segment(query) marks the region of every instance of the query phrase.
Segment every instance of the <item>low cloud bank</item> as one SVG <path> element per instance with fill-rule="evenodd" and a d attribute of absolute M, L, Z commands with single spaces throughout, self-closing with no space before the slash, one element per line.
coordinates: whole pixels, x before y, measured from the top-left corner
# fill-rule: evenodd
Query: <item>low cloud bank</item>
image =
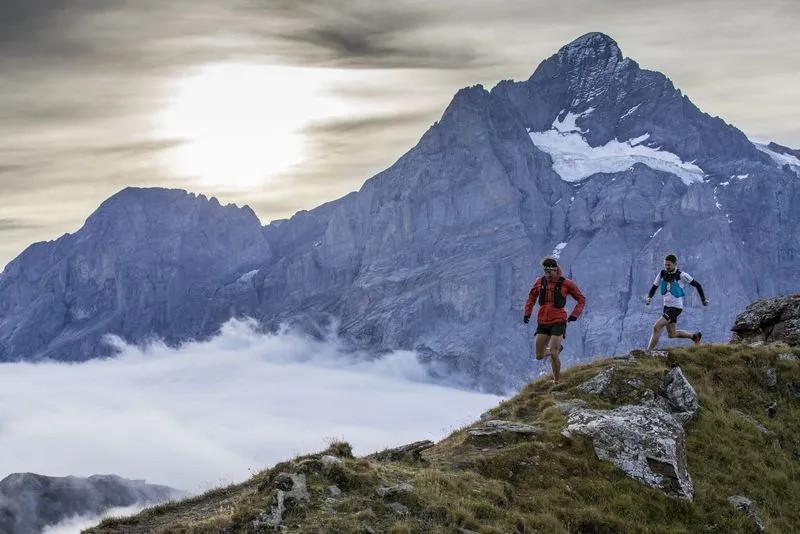
<path fill-rule="evenodd" d="M 79 533 L 83 530 L 96 525 L 103 519 L 110 517 L 124 517 L 136 514 L 145 508 L 141 506 L 132 506 L 128 507 L 116 507 L 108 510 L 100 516 L 77 516 L 66 519 L 54 525 L 46 527 L 41 534 L 75 534 Z"/>
<path fill-rule="evenodd" d="M 324 448 L 330 439 L 346 439 L 358 455 L 419 439 L 439 439 L 503 399 L 495 396 L 436 385 L 412 352 L 394 352 L 376 359 L 365 353 L 348 353 L 337 339 L 314 340 L 290 330 L 271 335 L 258 332 L 254 321 L 230 320 L 216 337 L 206 342 L 192 342 L 175 349 L 156 343 L 142 349 L 114 340 L 121 352 L 118 358 L 80 363 L 0 364 L 0 478 L 14 472 L 32 472 L 54 476 L 111 473 L 194 492 L 246 479 L 250 474 L 288 457 Z"/>

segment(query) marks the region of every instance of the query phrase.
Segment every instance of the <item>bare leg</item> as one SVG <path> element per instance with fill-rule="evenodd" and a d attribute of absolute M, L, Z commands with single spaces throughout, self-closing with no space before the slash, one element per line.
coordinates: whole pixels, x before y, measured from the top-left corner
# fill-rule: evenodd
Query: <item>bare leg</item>
<path fill-rule="evenodd" d="M 669 338 L 693 339 L 693 334 L 682 330 L 677 330 L 677 326 L 676 323 L 670 323 L 666 326 Z"/>
<path fill-rule="evenodd" d="M 657 346 L 660 336 L 661 332 L 664 327 L 668 325 L 668 320 L 661 316 L 653 325 L 652 333 L 646 350 L 653 350 Z"/>
<path fill-rule="evenodd" d="M 563 336 L 559 336 L 553 335 L 550 339 L 548 351 L 551 355 L 551 363 L 553 375 L 553 379 L 555 383 L 558 383 L 560 379 L 560 359 L 559 357 Z"/>
<path fill-rule="evenodd" d="M 537 334 L 536 336 L 535 343 L 536 359 L 541 360 L 546 357 L 547 353 L 546 352 L 547 347 L 550 340 L 551 336 L 544 334 Z"/>

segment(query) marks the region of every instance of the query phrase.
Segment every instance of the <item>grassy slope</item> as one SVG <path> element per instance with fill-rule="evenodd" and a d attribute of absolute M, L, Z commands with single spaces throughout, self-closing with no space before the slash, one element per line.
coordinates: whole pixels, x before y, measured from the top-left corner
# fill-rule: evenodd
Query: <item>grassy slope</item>
<path fill-rule="evenodd" d="M 92 533 L 179 532 L 219 532 L 221 527 L 232 526 L 231 532 L 253 532 L 249 522 L 269 505 L 278 472 L 306 470 L 312 501 L 289 510 L 283 523 L 296 532 L 364 532 L 367 525 L 379 533 L 456 532 L 462 527 L 483 533 L 528 532 L 752 532 L 749 522 L 726 502 L 729 495 L 744 495 L 752 499 L 770 532 L 793 532 L 800 527 L 800 401 L 790 395 L 791 384 L 800 385 L 800 362 L 777 360 L 778 349 L 721 345 L 670 351 L 668 361 L 644 358 L 628 366 L 606 360 L 568 370 L 557 388 L 540 379 L 491 411 L 493 417 L 530 423 L 543 429 L 533 441 L 481 450 L 464 442 L 466 429 L 457 431 L 423 454 L 424 462 L 377 463 L 350 457 L 340 466 L 321 468 L 311 455 L 275 466 L 241 485 L 217 490 L 204 496 L 151 509 L 129 519 L 107 520 Z M 573 398 L 586 399 L 591 407 L 605 408 L 636 401 L 623 379 L 637 377 L 647 386 L 658 384 L 671 365 L 679 364 L 700 396 L 701 410 L 686 429 L 688 465 L 696 489 L 693 503 L 670 498 L 630 479 L 608 462 L 598 461 L 588 438 L 565 439 L 560 434 L 566 420 L 553 402 Z M 375 492 L 376 487 L 408 480 L 415 488 L 411 494 L 395 499 L 410 508 L 408 516 L 397 516 Z M 579 392 L 575 387 L 609 365 L 618 365 L 610 390 L 615 393 L 601 398 Z M 769 388 L 764 371 L 768 365 L 777 369 L 778 385 Z M 324 488 L 335 483 L 345 492 L 339 498 L 329 498 Z M 765 408 L 772 402 L 778 403 L 778 417 L 769 420 Z M 761 422 L 772 433 L 764 434 L 739 411 Z M 347 444 L 332 444 L 335 453 L 349 457 Z"/>

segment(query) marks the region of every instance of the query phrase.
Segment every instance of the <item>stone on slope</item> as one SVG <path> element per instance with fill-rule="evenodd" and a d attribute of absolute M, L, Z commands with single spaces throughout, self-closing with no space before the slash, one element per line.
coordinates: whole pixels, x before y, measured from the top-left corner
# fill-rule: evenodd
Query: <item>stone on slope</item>
<path fill-rule="evenodd" d="M 731 496 L 727 498 L 729 502 L 736 510 L 743 512 L 751 521 L 756 531 L 760 533 L 767 531 L 762 520 L 757 513 L 754 505 L 752 501 L 746 497 L 742 496 Z"/>
<path fill-rule="evenodd" d="M 419 461 L 421 452 L 434 446 L 433 442 L 429 440 L 423 440 L 389 449 L 367 456 L 371 459 L 384 462 L 399 461 L 405 459 L 409 459 L 413 461 Z"/>
<path fill-rule="evenodd" d="M 686 463 L 683 427 L 671 414 L 657 407 L 641 405 L 625 405 L 612 410 L 579 409 L 569 413 L 567 425 L 562 434 L 568 437 L 578 434 L 590 436 L 598 458 L 610 461 L 633 479 L 660 490 L 670 496 L 691 500 L 693 496 L 693 487 Z"/>
<path fill-rule="evenodd" d="M 608 367 L 595 376 L 587 380 L 578 386 L 579 389 L 587 393 L 598 395 L 603 393 L 610 382 L 614 372 L 614 367 Z"/>
<path fill-rule="evenodd" d="M 674 367 L 669 372 L 665 378 L 665 396 L 669 402 L 671 412 L 684 426 L 693 418 L 697 411 L 699 406 L 698 397 L 694 389 L 683 373 L 680 367 Z"/>
<path fill-rule="evenodd" d="M 401 483 L 396 485 L 390 486 L 385 486 L 377 488 L 376 492 L 380 497 L 384 498 L 408 494 L 412 492 L 414 488 L 410 483 Z"/>
<path fill-rule="evenodd" d="M 587 402 L 581 399 L 570 399 L 562 401 L 556 401 L 555 404 L 558 409 L 565 415 L 568 415 L 574 411 L 582 408 L 586 408 L 588 404 Z"/>
<path fill-rule="evenodd" d="M 531 439 L 539 430 L 537 427 L 517 422 L 501 420 L 490 420 L 477 427 L 470 429 L 467 433 L 467 441 L 472 444 L 479 447 L 507 445 Z"/>
<path fill-rule="evenodd" d="M 287 509 L 301 501 L 305 501 L 309 500 L 310 496 L 307 489 L 305 474 L 299 474 L 281 473 L 276 479 L 275 484 L 277 488 L 274 497 L 274 501 L 268 510 L 264 511 L 252 521 L 252 525 L 256 532 L 266 529 L 276 529 L 280 527 L 283 521 L 283 516 Z"/>

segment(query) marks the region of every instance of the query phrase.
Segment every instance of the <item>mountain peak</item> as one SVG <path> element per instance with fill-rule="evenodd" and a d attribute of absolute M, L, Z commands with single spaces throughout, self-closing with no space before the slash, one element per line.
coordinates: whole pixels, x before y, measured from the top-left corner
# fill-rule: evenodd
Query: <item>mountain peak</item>
<path fill-rule="evenodd" d="M 623 56 L 621 51 L 615 40 L 603 33 L 599 32 L 590 32 L 579 37 L 561 48 L 558 53 L 558 56 L 577 59 L 581 63 L 587 60 L 594 61 L 601 59 L 611 59 L 622 60 Z"/>

